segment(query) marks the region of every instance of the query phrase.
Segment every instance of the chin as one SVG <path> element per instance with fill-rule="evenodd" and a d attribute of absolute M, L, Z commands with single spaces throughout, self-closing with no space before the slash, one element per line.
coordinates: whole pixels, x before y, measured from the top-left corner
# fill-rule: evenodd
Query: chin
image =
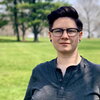
<path fill-rule="evenodd" d="M 59 50 L 58 52 L 65 54 L 71 53 L 73 51 L 71 50 Z"/>

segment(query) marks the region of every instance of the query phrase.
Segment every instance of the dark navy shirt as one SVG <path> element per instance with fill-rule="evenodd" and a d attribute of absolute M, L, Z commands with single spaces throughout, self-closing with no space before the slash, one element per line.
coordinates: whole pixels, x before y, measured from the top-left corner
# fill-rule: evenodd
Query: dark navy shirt
<path fill-rule="evenodd" d="M 57 60 L 55 59 L 51 60 L 51 61 L 40 64 L 36 67 L 33 70 L 27 90 L 24 100 L 100 100 L 100 65 L 98 65 L 94 64 L 83 58 L 82 57 L 81 63 L 76 66 L 69 66 L 66 70 L 66 74 L 65 72 L 64 78 L 61 71 L 61 70 L 56 67 L 57 65 Z"/>

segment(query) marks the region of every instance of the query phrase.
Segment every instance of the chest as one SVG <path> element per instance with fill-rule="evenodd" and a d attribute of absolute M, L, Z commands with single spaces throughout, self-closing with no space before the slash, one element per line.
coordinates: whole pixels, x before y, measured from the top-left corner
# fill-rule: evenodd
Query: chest
<path fill-rule="evenodd" d="M 85 74 L 85 75 L 79 71 L 77 71 L 77 70 L 73 72 L 71 71 L 66 71 L 66 73 L 64 77 L 63 76 L 61 73 L 60 69 L 59 71 L 57 71 L 51 75 L 51 76 L 47 78 L 48 77 L 43 77 L 41 76 L 41 80 L 37 82 L 36 86 L 35 86 L 33 91 L 34 91 L 32 98 L 32 100 L 100 100 L 100 89 L 96 83 L 94 77 L 90 74 Z M 42 79 L 43 78 L 43 81 Z"/>
<path fill-rule="evenodd" d="M 82 85 L 77 86 L 79 87 L 75 87 L 71 86 L 73 87 L 69 87 L 67 88 L 66 86 L 66 88 L 62 86 L 57 88 L 58 87 L 53 87 L 53 86 L 49 84 L 50 85 L 46 85 L 41 88 L 37 88 L 39 87 L 35 88 L 35 90 L 33 96 L 32 95 L 32 100 L 100 100 L 100 95 L 98 87 L 94 89 L 92 88 L 87 88 L 87 86 L 84 86 L 84 83 L 82 87 Z"/>

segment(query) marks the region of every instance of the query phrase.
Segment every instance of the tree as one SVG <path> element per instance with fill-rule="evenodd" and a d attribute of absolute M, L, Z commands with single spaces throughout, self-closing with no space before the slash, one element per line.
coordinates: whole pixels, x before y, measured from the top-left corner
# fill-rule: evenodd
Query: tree
<path fill-rule="evenodd" d="M 14 29 L 13 27 L 14 30 L 14 34 L 15 33 L 17 37 L 17 41 L 20 41 L 20 39 L 18 27 L 18 11 L 17 7 L 16 7 L 18 2 L 17 1 L 19 0 L 2 0 L 2 4 L 6 7 L 6 11 L 5 12 L 7 16 L 7 18 L 11 24 L 12 22 L 13 24 Z"/>
<path fill-rule="evenodd" d="M 6 10 L 2 9 L 2 11 L 0 13 L 0 28 L 1 28 L 8 24 L 8 21 L 6 13 L 3 12 Z M 2 1 L 0 1 L 0 6 L 5 6 L 3 4 L 5 3 Z"/>
<path fill-rule="evenodd" d="M 28 28 L 28 23 L 27 25 L 28 21 L 28 17 L 24 9 L 21 9 L 21 8 L 23 4 L 23 2 L 25 2 L 27 1 L 19 0 L 20 3 L 17 5 L 17 9 L 19 9 L 19 14 L 18 18 L 19 16 L 18 20 L 19 26 L 22 31 L 22 41 L 25 41 L 25 37 L 26 31 Z"/>
<path fill-rule="evenodd" d="M 19 28 L 19 23 L 20 25 L 23 33 L 22 37 L 23 35 L 23 39 L 24 41 L 25 28 L 24 29 L 25 25 L 21 22 L 20 24 L 19 21 L 19 17 L 23 17 L 24 19 L 24 15 L 23 12 L 20 12 L 19 14 L 19 8 L 17 6 L 18 4 L 23 2 L 25 0 L 2 0 L 2 5 L 3 3 L 6 7 L 6 12 L 8 16 L 9 22 L 12 23 L 14 32 L 14 35 L 15 33 L 17 37 L 17 41 L 20 41 L 20 37 Z"/>
<path fill-rule="evenodd" d="M 42 29 L 47 26 L 47 17 L 46 19 L 47 16 L 52 10 L 57 8 L 61 6 L 62 5 L 66 5 L 64 4 L 69 5 L 65 3 L 65 4 L 57 2 L 55 3 L 49 1 L 51 0 L 45 2 L 41 2 L 41 0 L 39 0 L 39 1 L 34 3 L 34 0 L 33 3 L 27 3 L 25 6 L 24 2 L 21 6 L 23 8 L 24 8 L 28 9 L 29 13 L 28 11 L 29 18 L 28 22 L 28 26 L 32 28 L 32 31 L 34 35 L 34 40 L 32 41 L 37 42 L 38 40 L 38 34 L 42 32 L 40 31 L 44 30 Z"/>
<path fill-rule="evenodd" d="M 14 33 L 15 33 L 17 37 L 17 41 L 20 41 L 19 27 L 22 31 L 23 35 L 22 34 L 23 40 L 24 42 L 25 38 L 25 34 L 27 29 L 30 28 L 32 29 L 32 33 L 34 34 L 34 40 L 32 41 L 36 41 L 34 42 L 38 41 L 38 34 L 41 33 L 41 32 L 45 26 L 46 28 L 48 24 L 47 23 L 47 18 L 46 18 L 47 16 L 52 10 L 57 8 L 63 5 L 69 5 L 66 3 L 59 2 L 55 2 L 52 0 L 3 0 L 4 5 L 5 4 L 7 11 L 7 12 L 9 19 L 9 23 L 10 21 L 13 25 Z"/>
<path fill-rule="evenodd" d="M 8 24 L 9 21 L 7 19 L 5 14 L 0 14 L 0 28 L 1 28 Z"/>
<path fill-rule="evenodd" d="M 17 41 L 20 41 L 19 31 L 18 26 L 18 10 L 16 6 L 17 6 L 17 0 L 14 0 L 13 2 L 14 6 L 13 10 L 14 20 L 15 31 L 17 36 Z"/>
<path fill-rule="evenodd" d="M 100 9 L 98 3 L 99 2 L 100 2 L 99 0 L 94 1 L 96 0 L 77 0 L 77 3 L 76 8 L 78 11 L 80 15 L 80 17 L 82 20 L 84 24 L 84 32 L 85 30 L 88 34 L 87 37 L 90 38 L 94 36 L 96 34 L 98 26 L 100 23 L 99 19 L 100 17 Z"/>

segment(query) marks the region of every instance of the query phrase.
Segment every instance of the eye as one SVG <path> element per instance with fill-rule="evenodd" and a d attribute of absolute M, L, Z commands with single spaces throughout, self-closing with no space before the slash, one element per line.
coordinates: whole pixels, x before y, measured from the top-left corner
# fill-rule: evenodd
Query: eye
<path fill-rule="evenodd" d="M 78 31 L 75 29 L 68 29 L 68 32 L 71 33 L 76 33 Z"/>
<path fill-rule="evenodd" d="M 56 29 L 52 31 L 55 33 L 61 33 L 63 31 L 60 29 Z"/>

